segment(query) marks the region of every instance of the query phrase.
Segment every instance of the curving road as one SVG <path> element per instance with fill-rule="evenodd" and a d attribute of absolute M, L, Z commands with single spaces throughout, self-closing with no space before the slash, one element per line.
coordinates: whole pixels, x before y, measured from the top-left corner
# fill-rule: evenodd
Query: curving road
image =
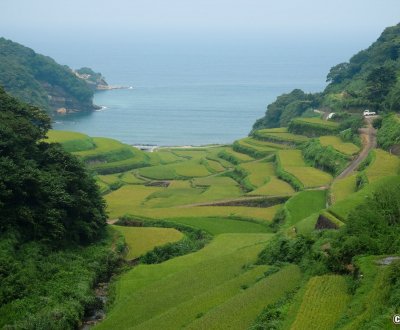
<path fill-rule="evenodd" d="M 336 177 L 334 181 L 344 178 L 350 175 L 357 169 L 360 164 L 368 155 L 371 150 L 377 146 L 376 137 L 376 130 L 372 126 L 372 121 L 376 116 L 372 117 L 364 118 L 367 124 L 367 128 L 361 128 L 359 131 L 363 144 L 363 148 L 356 159 L 352 161 L 346 169 Z"/>

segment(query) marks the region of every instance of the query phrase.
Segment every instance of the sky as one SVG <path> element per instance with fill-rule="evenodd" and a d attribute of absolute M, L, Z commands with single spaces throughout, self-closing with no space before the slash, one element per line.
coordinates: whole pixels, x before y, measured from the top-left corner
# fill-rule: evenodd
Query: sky
<path fill-rule="evenodd" d="M 252 37 L 274 35 L 285 36 L 330 35 L 341 37 L 373 34 L 372 40 L 387 26 L 400 23 L 400 0 L 332 0 L 328 1 L 306 0 L 113 0 L 0 0 L 0 35 L 10 38 L 23 38 L 40 35 L 51 37 L 59 35 L 104 36 L 119 34 L 127 34 L 139 36 L 158 36 L 183 37 L 187 35 L 220 37 L 235 36 L 243 36 Z"/>

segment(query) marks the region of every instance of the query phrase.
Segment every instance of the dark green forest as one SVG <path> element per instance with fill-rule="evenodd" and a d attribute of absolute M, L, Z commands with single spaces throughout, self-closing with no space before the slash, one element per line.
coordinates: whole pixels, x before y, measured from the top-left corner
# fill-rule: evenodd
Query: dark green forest
<path fill-rule="evenodd" d="M 38 108 L 18 101 L 0 89 L 0 265 L 0 327 L 31 329 L 61 329 L 74 328 L 82 317 L 87 307 L 96 303 L 92 290 L 94 284 L 109 273 L 117 261 L 117 254 L 110 249 L 112 237 L 106 230 L 105 204 L 92 177 L 77 158 L 63 150 L 60 145 L 47 143 L 45 139 L 50 123 L 49 116 Z"/>

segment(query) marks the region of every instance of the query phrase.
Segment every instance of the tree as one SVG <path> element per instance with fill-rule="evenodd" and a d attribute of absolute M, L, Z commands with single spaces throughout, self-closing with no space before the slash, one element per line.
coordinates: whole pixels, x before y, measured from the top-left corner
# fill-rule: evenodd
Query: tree
<path fill-rule="evenodd" d="M 366 92 L 366 98 L 370 101 L 372 105 L 378 109 L 382 109 L 386 97 L 389 93 L 391 89 L 396 83 L 397 79 L 395 69 L 392 67 L 388 67 L 383 66 L 376 68 L 369 73 L 366 79 L 366 83 L 367 87 Z"/>
<path fill-rule="evenodd" d="M 83 165 L 77 158 L 63 150 L 60 145 L 47 143 L 43 141 L 50 126 L 50 118 L 39 109 L 19 102 L 8 95 L 0 87 L 0 234 L 9 231 L 17 231 L 26 240 L 41 240 L 53 245 L 58 245 L 69 242 L 82 243 L 87 243 L 92 241 L 102 233 L 106 223 L 105 206 L 94 180 L 86 171 Z"/>
<path fill-rule="evenodd" d="M 345 63 L 341 63 L 331 68 L 329 73 L 328 73 L 326 81 L 330 83 L 339 83 L 345 80 L 348 76 L 348 70 L 350 66 L 350 64 L 346 62 Z"/>

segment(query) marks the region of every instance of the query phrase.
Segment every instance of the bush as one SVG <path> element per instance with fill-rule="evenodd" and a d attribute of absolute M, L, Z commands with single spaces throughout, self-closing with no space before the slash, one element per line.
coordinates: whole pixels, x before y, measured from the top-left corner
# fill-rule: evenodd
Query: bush
<path fill-rule="evenodd" d="M 267 244 L 267 246 L 259 255 L 257 263 L 259 264 L 278 265 L 282 263 L 300 263 L 304 256 L 309 253 L 311 247 L 314 241 L 299 234 L 295 239 L 291 239 L 284 236 L 277 236 Z"/>
<path fill-rule="evenodd" d="M 302 149 L 302 152 L 305 159 L 311 162 L 313 166 L 336 175 L 343 171 L 346 167 L 349 160 L 348 156 L 341 153 L 336 150 L 331 146 L 322 146 L 318 140 L 312 140 L 306 143 Z"/>
<path fill-rule="evenodd" d="M 0 288 L 0 328 L 13 329 L 76 329 L 86 310 L 97 303 L 93 290 L 94 285 L 99 282 L 107 281 L 121 260 L 117 252 L 113 252 L 111 248 L 112 242 L 121 240 L 113 234 L 87 247 L 70 247 L 56 252 L 44 244 L 36 242 L 21 244 L 18 234 L 8 233 L 0 236 L 0 263 L 1 267 Z"/>
<path fill-rule="evenodd" d="M 395 145 L 400 143 L 400 121 L 396 115 L 392 114 L 387 116 L 382 119 L 382 123 L 381 127 L 378 131 L 377 136 L 377 141 L 379 146 L 386 150 L 389 150 L 391 146 Z"/>

